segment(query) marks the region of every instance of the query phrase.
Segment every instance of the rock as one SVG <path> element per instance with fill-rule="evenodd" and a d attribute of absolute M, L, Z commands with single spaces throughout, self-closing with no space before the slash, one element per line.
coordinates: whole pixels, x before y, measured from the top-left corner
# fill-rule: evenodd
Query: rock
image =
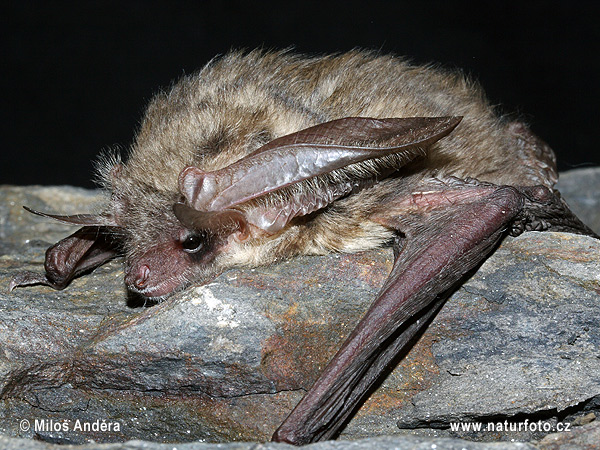
<path fill-rule="evenodd" d="M 600 351 L 599 319 L 595 316 L 600 300 L 600 266 L 598 241 L 566 234 L 531 233 L 506 242 L 453 297 L 437 319 L 445 318 L 445 324 L 436 321 L 430 331 L 434 333 L 438 325 L 444 327 L 431 347 L 438 373 L 434 384 L 413 396 L 410 407 L 399 410 L 401 427 L 443 426 L 453 422 L 489 421 L 481 418 L 507 419 L 538 416 L 546 421 L 560 421 L 599 395 Z"/>
<path fill-rule="evenodd" d="M 575 214 L 595 232 L 600 234 L 600 168 L 596 167 L 579 169 L 561 173 L 559 181 L 556 187 L 561 193 Z"/>
<path fill-rule="evenodd" d="M 112 262 L 73 282 L 62 292 L 43 287 L 20 288 L 0 295 L 0 332 L 1 434 L 60 443 L 115 442 L 142 438 L 158 442 L 193 442 L 265 441 L 306 390 L 366 310 L 391 268 L 392 252 L 386 249 L 362 254 L 299 258 L 260 269 L 228 271 L 207 286 L 193 287 L 152 308 L 126 295 L 120 261 Z M 508 239 L 450 299 L 417 344 L 360 409 L 341 436 L 351 440 L 378 435 L 417 435 L 380 438 L 370 448 L 404 447 L 415 448 L 434 444 L 441 448 L 479 448 L 476 443 L 444 438 L 466 438 L 479 441 L 540 439 L 562 423 L 586 423 L 586 414 L 599 412 L 600 396 L 600 242 L 590 238 L 561 233 L 526 233 L 518 238 Z M 63 213 L 83 212 L 102 200 L 98 193 L 74 188 L 4 187 L 0 189 L 0 284 L 7 286 L 12 276 L 20 270 L 41 271 L 45 247 L 71 232 L 70 227 L 25 213 L 19 205 Z M 462 423 L 519 423 L 525 421 L 547 423 L 551 430 L 480 431 L 453 426 Z M 98 425 L 90 431 L 73 429 L 78 422 Z M 25 417 L 33 426 L 27 430 L 19 430 L 19 421 Z"/>
<path fill-rule="evenodd" d="M 578 427 L 573 427 L 567 432 L 550 434 L 537 443 L 536 446 L 539 450 L 558 450 L 562 449 L 566 450 L 589 449 L 593 449 L 597 448 L 600 441 L 600 422 L 594 422 L 589 425 Z"/>
<path fill-rule="evenodd" d="M 501 450 L 535 450 L 534 446 L 528 444 L 507 442 L 495 443 L 479 443 L 456 439 L 431 439 L 415 437 L 384 436 L 354 441 L 327 441 L 309 445 L 311 450 L 344 450 L 350 448 L 354 450 Z M 143 441 L 129 441 L 125 443 L 113 444 L 92 444 L 77 446 L 69 446 L 68 450 L 171 450 L 175 449 L 180 450 L 292 450 L 298 448 L 288 444 L 272 443 L 261 444 L 246 442 L 225 444 L 189 443 L 179 444 L 175 447 L 171 444 L 165 444 Z M 0 445 L 3 450 L 64 450 L 65 446 L 12 438 L 0 437 Z"/>

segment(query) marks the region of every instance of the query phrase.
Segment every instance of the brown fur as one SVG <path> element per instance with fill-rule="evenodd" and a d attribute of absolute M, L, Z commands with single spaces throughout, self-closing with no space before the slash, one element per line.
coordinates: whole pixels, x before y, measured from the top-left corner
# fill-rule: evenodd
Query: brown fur
<path fill-rule="evenodd" d="M 182 78 L 169 92 L 160 93 L 151 101 L 129 156 L 119 176 L 105 181 L 125 206 L 115 205 L 114 209 L 121 210 L 123 226 L 134 231 L 129 247 L 130 252 L 151 246 L 172 220 L 171 205 L 178 198 L 177 177 L 183 166 L 192 165 L 208 171 L 227 166 L 272 139 L 326 121 L 348 116 L 393 117 L 462 115 L 464 119 L 456 130 L 429 150 L 427 159 L 420 162 L 418 168 L 427 167 L 419 176 L 474 178 L 499 184 L 527 185 L 538 184 L 552 185 L 555 179 L 551 152 L 545 149 L 541 157 L 549 163 L 537 169 L 528 147 L 517 143 L 519 136 L 511 132 L 508 125 L 487 103 L 480 88 L 461 74 L 430 67 L 413 66 L 399 58 L 357 51 L 335 56 L 308 58 L 283 52 L 267 53 L 256 51 L 248 54 L 232 53 L 210 63 L 196 74 Z M 391 236 L 384 229 L 365 220 L 380 193 L 366 192 L 340 203 L 338 207 L 306 225 L 292 227 L 280 236 L 267 239 L 261 253 L 254 249 L 229 255 L 227 264 L 256 264 L 294 253 L 321 253 L 332 250 L 353 251 L 378 245 Z M 394 185 L 382 184 L 376 190 L 394 189 Z"/>
<path fill-rule="evenodd" d="M 171 212 L 172 204 L 180 198 L 177 181 L 180 171 L 189 164 L 210 172 L 228 165 L 273 139 L 319 123 L 347 116 L 386 117 L 435 116 L 465 116 L 455 131 L 428 150 L 427 157 L 405 170 L 423 178 L 469 177 L 498 184 L 525 185 L 542 184 L 551 187 L 556 179 L 552 152 L 542 142 L 533 142 L 527 127 L 508 123 L 491 108 L 479 87 L 461 74 L 432 67 L 413 66 L 399 58 L 358 51 L 332 56 L 308 58 L 284 52 L 268 53 L 255 51 L 247 54 L 235 52 L 213 61 L 196 74 L 184 77 L 167 92 L 159 93 L 150 103 L 126 163 L 118 170 L 104 170 L 104 182 L 114 194 L 110 209 L 118 216 L 119 224 L 129 231 L 126 249 L 129 259 L 136 259 L 179 226 Z M 275 236 L 263 236 L 246 243 L 230 242 L 228 249 L 215 262 L 217 272 L 232 265 L 258 265 L 296 254 L 335 251 L 355 251 L 378 246 L 392 237 L 391 231 L 367 219 L 378 198 L 399 189 L 398 182 L 390 181 L 338 202 L 311 220 L 298 221 Z M 197 275 L 181 276 L 187 280 Z"/>

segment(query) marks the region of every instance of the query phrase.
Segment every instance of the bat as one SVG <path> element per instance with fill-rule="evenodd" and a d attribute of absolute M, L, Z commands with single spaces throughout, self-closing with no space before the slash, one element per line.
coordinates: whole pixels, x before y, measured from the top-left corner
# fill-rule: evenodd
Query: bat
<path fill-rule="evenodd" d="M 45 273 L 20 272 L 11 280 L 10 289 L 39 283 L 63 290 L 73 279 L 120 255 L 125 259 L 125 282 L 129 290 L 148 299 L 162 300 L 193 283 L 206 283 L 230 267 L 256 267 L 299 255 L 362 251 L 389 244 L 394 250 L 395 263 L 376 300 L 309 391 L 273 435 L 273 440 L 302 444 L 335 437 L 372 386 L 379 380 L 395 357 L 410 344 L 442 306 L 448 295 L 492 252 L 504 236 L 529 231 L 559 230 L 597 236 L 570 211 L 553 186 L 558 179 L 553 151 L 522 122 L 500 115 L 488 104 L 480 87 L 461 73 L 413 65 L 401 58 L 362 51 L 311 58 L 286 52 L 231 52 L 210 62 L 197 73 L 181 78 L 169 91 L 157 94 L 151 101 L 126 161 L 115 155 L 102 157 L 98 170 L 103 188 L 110 194 L 105 210 L 99 213 L 63 216 L 29 210 L 36 214 L 82 227 L 46 250 Z"/>

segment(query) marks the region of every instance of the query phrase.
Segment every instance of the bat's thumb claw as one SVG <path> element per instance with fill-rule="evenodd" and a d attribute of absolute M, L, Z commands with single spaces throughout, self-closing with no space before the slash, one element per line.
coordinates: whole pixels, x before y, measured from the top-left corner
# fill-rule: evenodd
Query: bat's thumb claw
<path fill-rule="evenodd" d="M 276 430 L 271 439 L 272 442 L 285 443 L 294 445 L 298 445 L 292 440 L 288 439 L 285 435 L 285 433 L 281 433 L 280 430 Z"/>
<path fill-rule="evenodd" d="M 271 439 L 274 442 L 285 443 L 293 445 L 298 446 L 309 444 L 315 440 L 310 437 L 312 436 L 305 433 L 300 432 L 296 432 L 301 430 L 299 430 L 291 424 L 284 422 L 274 433 Z"/>
<path fill-rule="evenodd" d="M 45 275 L 32 272 L 21 272 L 13 277 L 9 284 L 8 291 L 11 292 L 17 287 L 27 286 L 37 284 L 44 284 L 48 285 L 49 281 Z"/>

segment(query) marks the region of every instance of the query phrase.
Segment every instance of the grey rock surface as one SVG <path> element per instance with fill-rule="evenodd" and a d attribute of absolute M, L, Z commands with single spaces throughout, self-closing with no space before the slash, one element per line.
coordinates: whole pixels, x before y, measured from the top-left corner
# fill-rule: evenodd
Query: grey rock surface
<path fill-rule="evenodd" d="M 600 423 L 595 422 L 589 425 L 576 427 L 568 432 L 550 434 L 540 441 L 534 443 L 512 442 L 475 442 L 461 439 L 439 438 L 427 438 L 412 436 L 381 436 L 352 441 L 346 441 L 342 440 L 321 442 L 302 447 L 311 450 L 339 450 L 343 449 L 364 450 L 481 450 L 524 450 L 595 449 L 600 439 Z M 149 450 L 281 450 L 297 448 L 287 444 L 271 443 L 238 442 L 223 444 L 214 444 L 198 442 L 171 444 L 167 444 L 145 441 L 128 441 L 123 443 L 103 444 L 62 445 L 30 440 L 0 436 L 0 447 L 5 450 Z"/>
<path fill-rule="evenodd" d="M 575 214 L 585 223 L 596 232 L 600 234 L 600 168 L 594 167 L 589 168 L 573 170 L 561 173 L 559 181 L 556 187 L 560 191 Z"/>
<path fill-rule="evenodd" d="M 385 436 L 355 441 L 327 441 L 302 447 L 312 450 L 340 450 L 344 449 L 361 450 L 434 450 L 536 450 L 532 445 L 523 443 L 479 443 L 456 439 L 427 439 L 415 437 L 399 437 Z M 291 450 L 297 448 L 291 445 L 275 443 L 238 443 L 222 444 L 192 443 L 179 444 L 175 447 L 171 444 L 163 444 L 144 441 L 130 441 L 120 444 L 95 444 L 76 446 L 62 446 L 20 439 L 0 437 L 0 444 L 4 450 L 65 450 L 69 449 L 86 450 L 174 450 L 174 447 L 178 450 Z"/>
<path fill-rule="evenodd" d="M 22 442 L 8 437 L 34 438 L 54 443 L 121 442 L 139 438 L 158 442 L 191 442 L 265 441 L 309 386 L 368 307 L 391 267 L 391 251 L 383 250 L 361 254 L 302 258 L 259 269 L 228 271 L 209 285 L 191 288 L 158 305 L 147 307 L 125 292 L 120 261 L 114 261 L 75 281 L 62 292 L 38 286 L 0 293 L 0 432 L 15 449 Z M 551 438 L 538 430 L 480 432 L 452 427 L 461 423 L 542 422 L 554 430 L 557 424 L 582 422 L 600 411 L 600 241 L 563 233 L 526 233 L 518 238 L 508 239 L 450 299 L 417 344 L 373 394 L 348 425 L 341 439 L 356 439 L 389 434 L 367 447 L 369 439 L 351 445 L 363 448 L 481 448 L 473 441 L 524 440 L 532 444 L 499 443 L 497 448 L 533 448 Z M 41 271 L 45 247 L 73 231 L 70 227 L 28 214 L 19 206 L 25 204 L 39 210 L 66 213 L 92 211 L 102 199 L 97 192 L 65 187 L 1 187 L 0 192 L 0 285 L 7 287 L 12 276 L 22 270 Z M 594 423 L 580 428 L 591 430 L 578 435 L 581 441 L 600 434 Z M 129 442 L 126 448 L 162 448 L 157 444 Z M 77 422 L 97 425 L 90 431 L 74 429 Z M 33 426 L 26 430 L 19 428 L 24 418 Z M 177 448 L 211 448 L 192 443 Z M 576 434 L 562 433 L 563 439 Z"/>

